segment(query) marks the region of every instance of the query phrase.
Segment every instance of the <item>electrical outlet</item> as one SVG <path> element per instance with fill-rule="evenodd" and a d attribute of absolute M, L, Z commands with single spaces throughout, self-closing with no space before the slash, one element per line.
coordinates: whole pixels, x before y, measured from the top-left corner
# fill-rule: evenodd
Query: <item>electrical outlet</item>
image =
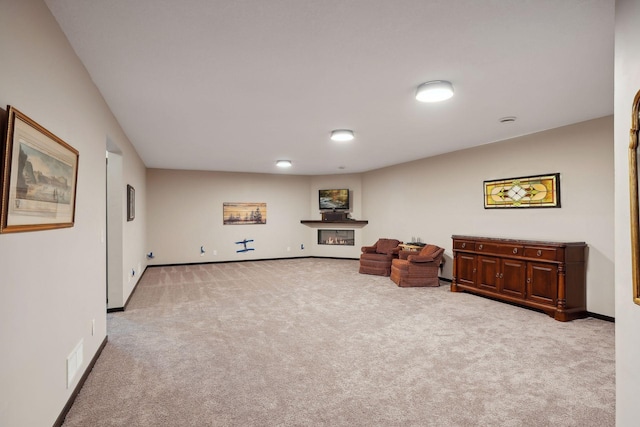
<path fill-rule="evenodd" d="M 287 252 L 288 252 L 292 249 L 290 247 L 287 247 Z"/>
<path fill-rule="evenodd" d="M 217 250 L 214 250 L 213 253 L 214 256 L 217 255 Z"/>

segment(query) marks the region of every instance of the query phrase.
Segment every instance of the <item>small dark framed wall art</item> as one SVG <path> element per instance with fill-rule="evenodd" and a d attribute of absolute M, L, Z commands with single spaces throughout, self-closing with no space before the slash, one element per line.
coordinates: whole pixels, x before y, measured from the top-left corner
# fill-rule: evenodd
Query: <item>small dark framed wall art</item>
<path fill-rule="evenodd" d="M 133 221 L 135 218 L 135 190 L 133 186 L 129 185 L 127 185 L 127 221 Z"/>

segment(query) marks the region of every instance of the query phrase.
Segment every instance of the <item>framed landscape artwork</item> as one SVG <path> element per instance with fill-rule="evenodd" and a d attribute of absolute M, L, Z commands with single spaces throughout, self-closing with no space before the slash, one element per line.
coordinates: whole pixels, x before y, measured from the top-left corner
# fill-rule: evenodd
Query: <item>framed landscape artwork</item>
<path fill-rule="evenodd" d="M 560 208 L 560 173 L 495 180 L 488 181 L 484 181 L 484 209 L 497 208 Z"/>
<path fill-rule="evenodd" d="M 266 224 L 267 214 L 266 203 L 239 203 L 225 202 L 223 205 L 223 225 L 236 225 L 259 224 Z"/>
<path fill-rule="evenodd" d="M 78 151 L 46 129 L 13 107 L 8 106 L 7 116 L 2 154 L 2 199 L 0 232 L 4 233 L 42 230 L 69 227 L 73 227 L 75 219 L 76 190 L 79 155 Z"/>

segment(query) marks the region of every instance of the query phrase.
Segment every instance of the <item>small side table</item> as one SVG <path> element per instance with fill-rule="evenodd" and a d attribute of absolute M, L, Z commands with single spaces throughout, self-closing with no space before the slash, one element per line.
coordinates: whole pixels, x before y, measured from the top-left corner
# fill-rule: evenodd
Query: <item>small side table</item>
<path fill-rule="evenodd" d="M 402 244 L 398 245 L 400 246 L 402 250 L 411 251 L 420 251 L 424 246 L 415 245 L 409 244 Z"/>

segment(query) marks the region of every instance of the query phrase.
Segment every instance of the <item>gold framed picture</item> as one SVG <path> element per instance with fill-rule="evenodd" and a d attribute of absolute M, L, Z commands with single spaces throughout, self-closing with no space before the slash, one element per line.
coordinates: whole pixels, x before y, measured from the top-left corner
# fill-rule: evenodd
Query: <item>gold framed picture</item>
<path fill-rule="evenodd" d="M 497 208 L 560 208 L 560 173 L 542 175 L 486 181 L 484 181 L 484 209 Z"/>
<path fill-rule="evenodd" d="M 638 134 L 640 130 L 639 124 L 640 118 L 640 90 L 635 95 L 632 107 L 629 152 L 629 167 L 630 209 L 631 252 L 632 264 L 632 281 L 633 301 L 640 306 L 640 214 L 639 191 L 639 179 L 637 158 L 638 156 Z"/>
<path fill-rule="evenodd" d="M 69 227 L 74 225 L 79 152 L 71 146 L 12 106 L 8 106 L 2 153 L 2 197 L 0 233 L 33 231 Z"/>

